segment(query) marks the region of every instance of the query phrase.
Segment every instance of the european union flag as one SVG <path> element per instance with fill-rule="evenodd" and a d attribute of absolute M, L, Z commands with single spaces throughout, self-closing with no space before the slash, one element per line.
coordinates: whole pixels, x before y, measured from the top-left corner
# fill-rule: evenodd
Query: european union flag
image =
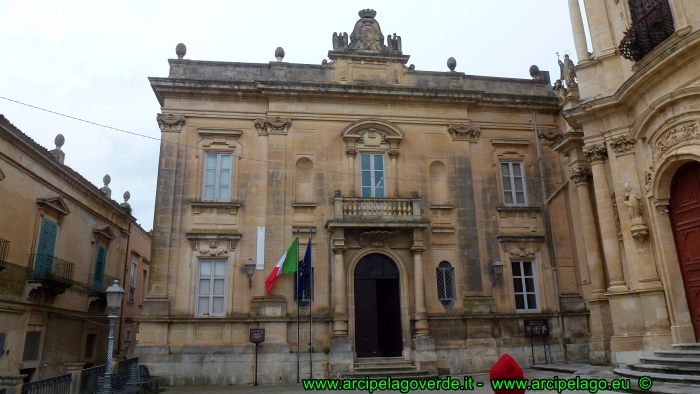
<path fill-rule="evenodd" d="M 304 291 L 306 288 L 307 278 L 310 278 L 312 271 L 311 244 L 311 238 L 310 236 L 307 246 L 303 259 L 300 263 L 299 268 L 299 279 L 297 291 L 298 291 L 297 298 L 299 300 L 304 300 Z M 310 293 L 309 296 L 310 299 Z"/>

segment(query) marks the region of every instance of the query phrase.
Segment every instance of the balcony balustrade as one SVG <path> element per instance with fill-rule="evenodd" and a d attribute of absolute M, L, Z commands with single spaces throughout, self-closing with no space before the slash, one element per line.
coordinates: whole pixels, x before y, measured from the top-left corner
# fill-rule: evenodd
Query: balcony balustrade
<path fill-rule="evenodd" d="M 421 219 L 420 197 L 414 192 L 411 198 L 388 198 L 366 197 L 342 197 L 337 192 L 334 201 L 334 218 L 337 220 L 354 220 L 358 221 L 367 220 L 412 221 Z"/>
<path fill-rule="evenodd" d="M 621 55 L 627 59 L 634 61 L 639 61 L 660 44 L 675 32 L 673 17 L 668 0 L 651 0 L 647 1 L 630 2 L 633 22 L 620 44 L 619 48 Z"/>
<path fill-rule="evenodd" d="M 104 275 L 98 280 L 95 279 L 94 275 L 91 275 L 89 280 L 88 287 L 90 295 L 99 295 L 103 293 L 107 288 L 112 285 L 117 278 L 112 277 L 108 275 Z"/>
<path fill-rule="evenodd" d="M 27 281 L 43 281 L 60 283 L 70 285 L 73 279 L 74 264 L 47 254 L 30 254 L 26 273 Z"/>

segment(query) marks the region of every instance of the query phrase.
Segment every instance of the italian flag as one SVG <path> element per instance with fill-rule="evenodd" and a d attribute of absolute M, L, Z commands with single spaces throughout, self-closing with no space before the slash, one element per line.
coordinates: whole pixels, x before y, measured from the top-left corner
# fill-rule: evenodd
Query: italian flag
<path fill-rule="evenodd" d="M 266 280 L 265 282 L 266 288 L 266 294 L 269 294 L 277 278 L 281 274 L 290 273 L 294 273 L 297 271 L 298 257 L 298 239 L 296 238 L 285 253 L 281 258 Z"/>

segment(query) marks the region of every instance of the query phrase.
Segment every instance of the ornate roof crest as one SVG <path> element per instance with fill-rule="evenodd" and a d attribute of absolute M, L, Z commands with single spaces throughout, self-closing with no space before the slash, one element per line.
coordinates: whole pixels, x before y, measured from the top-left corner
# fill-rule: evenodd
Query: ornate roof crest
<path fill-rule="evenodd" d="M 370 52 L 395 55 L 401 55 L 401 38 L 395 34 L 387 37 L 387 41 L 385 46 L 384 40 L 384 36 L 381 31 L 379 24 L 375 19 L 377 12 L 371 9 L 365 9 L 358 12 L 360 18 L 356 23 L 349 37 L 349 44 L 347 33 L 333 33 L 333 52 L 340 52 L 356 51 L 365 52 Z"/>

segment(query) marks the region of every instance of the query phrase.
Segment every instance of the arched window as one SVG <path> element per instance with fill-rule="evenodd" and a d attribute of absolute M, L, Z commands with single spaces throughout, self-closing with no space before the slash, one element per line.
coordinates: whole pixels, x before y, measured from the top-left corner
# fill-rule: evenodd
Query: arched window
<path fill-rule="evenodd" d="M 448 261 L 441 261 L 436 269 L 437 273 L 437 281 L 438 299 L 444 307 L 450 307 L 454 304 L 455 292 L 454 269 Z"/>

